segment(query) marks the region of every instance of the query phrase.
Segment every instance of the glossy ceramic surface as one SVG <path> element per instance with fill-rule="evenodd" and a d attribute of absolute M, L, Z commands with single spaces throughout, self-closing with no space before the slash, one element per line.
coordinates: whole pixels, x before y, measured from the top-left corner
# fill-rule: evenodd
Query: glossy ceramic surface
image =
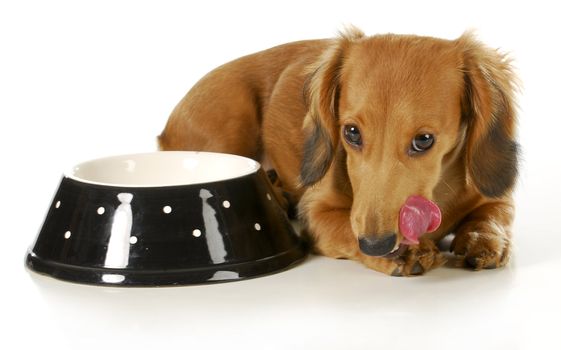
<path fill-rule="evenodd" d="M 32 270 L 66 280 L 83 283 L 130 286 L 182 285 L 236 280 L 268 274 L 287 268 L 305 258 L 305 251 L 282 209 L 275 199 L 270 183 L 258 163 L 244 157 L 198 152 L 159 152 L 146 154 L 107 158 L 78 165 L 64 176 L 51 204 L 40 232 L 26 259 L 27 266 Z"/>

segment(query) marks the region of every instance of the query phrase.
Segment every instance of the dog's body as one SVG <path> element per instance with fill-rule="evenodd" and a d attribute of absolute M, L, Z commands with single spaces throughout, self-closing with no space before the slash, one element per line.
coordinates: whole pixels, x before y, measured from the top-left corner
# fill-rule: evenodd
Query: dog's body
<path fill-rule="evenodd" d="M 332 257 L 355 259 L 376 270 L 395 275 L 419 274 L 442 264 L 444 260 L 434 243 L 450 232 L 457 233 L 452 245 L 453 251 L 475 269 L 499 267 L 507 263 L 510 253 L 511 226 L 514 212 L 511 195 L 516 176 L 517 156 L 513 94 L 514 79 L 508 61 L 498 53 L 483 46 L 468 35 L 452 41 L 421 37 L 388 35 L 368 37 L 354 29 L 338 39 L 294 42 L 244 57 L 219 67 L 199 81 L 176 107 L 159 139 L 161 150 L 203 150 L 238 154 L 268 163 L 276 170 L 283 190 L 299 201 L 299 212 L 316 252 Z M 421 200 L 420 208 L 432 208 L 433 201 L 441 209 L 442 219 L 439 228 L 422 236 L 417 244 L 416 237 L 405 234 L 402 212 L 412 197 Z"/>

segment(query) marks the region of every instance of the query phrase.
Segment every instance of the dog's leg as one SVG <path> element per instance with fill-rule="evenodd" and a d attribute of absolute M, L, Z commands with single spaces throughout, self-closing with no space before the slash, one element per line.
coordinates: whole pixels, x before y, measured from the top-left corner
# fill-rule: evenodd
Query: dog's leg
<path fill-rule="evenodd" d="M 301 217 L 305 218 L 306 228 L 305 233 L 312 242 L 315 253 L 335 258 L 353 259 L 362 263 L 366 266 L 377 271 L 390 275 L 397 276 L 419 275 L 443 264 L 445 260 L 434 243 L 429 239 L 421 239 L 420 245 L 409 247 L 401 254 L 394 258 L 374 257 L 365 255 L 360 251 L 357 239 L 353 233 L 350 221 L 350 209 L 351 199 L 344 196 L 333 194 L 321 195 L 321 191 L 308 190 L 304 195 L 299 208 Z"/>
<path fill-rule="evenodd" d="M 297 214 L 296 201 L 290 193 L 284 190 L 282 183 L 275 169 L 271 169 L 266 171 L 268 179 L 272 185 L 274 192 L 275 197 L 281 206 L 285 211 L 290 219 L 297 219 Z"/>
<path fill-rule="evenodd" d="M 458 228 L 450 249 L 460 258 L 460 262 L 477 270 L 501 267 L 507 264 L 510 258 L 511 244 L 511 226 L 513 218 L 514 210 L 512 203 L 504 201 L 483 204 L 470 213 L 463 221 Z"/>

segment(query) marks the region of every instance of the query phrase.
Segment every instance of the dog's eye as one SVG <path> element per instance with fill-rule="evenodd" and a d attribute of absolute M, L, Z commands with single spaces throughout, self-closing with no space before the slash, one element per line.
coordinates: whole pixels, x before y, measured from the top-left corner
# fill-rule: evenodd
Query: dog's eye
<path fill-rule="evenodd" d="M 421 153 L 426 151 L 432 147 L 434 143 L 434 136 L 430 134 L 420 134 L 415 136 L 411 143 L 411 146 L 410 153 L 414 154 L 417 153 Z"/>
<path fill-rule="evenodd" d="M 353 125 L 345 125 L 343 131 L 344 137 L 347 143 L 354 147 L 361 147 L 362 145 L 362 139 L 360 131 L 357 126 Z"/>

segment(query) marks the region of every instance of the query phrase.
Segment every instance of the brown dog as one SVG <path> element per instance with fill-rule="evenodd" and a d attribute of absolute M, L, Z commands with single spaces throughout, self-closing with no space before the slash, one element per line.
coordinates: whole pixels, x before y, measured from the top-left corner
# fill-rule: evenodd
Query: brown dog
<path fill-rule="evenodd" d="M 203 150 L 238 154 L 271 164 L 278 174 L 283 189 L 299 201 L 299 212 L 316 252 L 332 257 L 354 259 L 373 269 L 392 275 L 417 275 L 441 265 L 444 259 L 434 243 L 451 232 L 457 233 L 450 249 L 474 269 L 501 267 L 508 262 L 511 248 L 511 227 L 514 211 L 511 193 L 516 180 L 518 146 L 515 140 L 514 76 L 508 60 L 496 51 L 486 47 L 467 34 L 454 41 L 414 36 L 384 35 L 367 37 L 355 28 L 335 39 L 290 43 L 241 58 L 217 68 L 199 81 L 175 108 L 159 140 L 162 150 Z"/>

